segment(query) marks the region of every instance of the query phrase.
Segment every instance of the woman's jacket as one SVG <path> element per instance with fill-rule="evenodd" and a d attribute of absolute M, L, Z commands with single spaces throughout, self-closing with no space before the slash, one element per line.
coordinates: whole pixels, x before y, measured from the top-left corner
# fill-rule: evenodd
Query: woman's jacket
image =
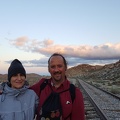
<path fill-rule="evenodd" d="M 25 86 L 23 88 L 19 89 L 14 89 L 8 86 L 7 83 L 5 83 L 3 88 L 3 92 L 0 96 L 0 120 L 33 120 L 35 115 L 35 109 L 37 109 L 38 101 L 38 97 L 34 91 L 27 88 L 29 87 Z"/>

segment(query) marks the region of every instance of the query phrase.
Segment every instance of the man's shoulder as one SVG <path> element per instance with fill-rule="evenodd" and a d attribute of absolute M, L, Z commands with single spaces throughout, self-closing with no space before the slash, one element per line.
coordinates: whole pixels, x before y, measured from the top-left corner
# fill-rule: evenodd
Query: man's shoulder
<path fill-rule="evenodd" d="M 29 87 L 29 89 L 30 89 L 34 90 L 38 95 L 39 93 L 40 87 L 42 83 L 47 79 L 45 78 L 41 78 L 38 82 Z"/>
<path fill-rule="evenodd" d="M 82 90 L 81 92 L 80 88 L 76 87 L 76 96 L 80 98 L 83 97 Z"/>

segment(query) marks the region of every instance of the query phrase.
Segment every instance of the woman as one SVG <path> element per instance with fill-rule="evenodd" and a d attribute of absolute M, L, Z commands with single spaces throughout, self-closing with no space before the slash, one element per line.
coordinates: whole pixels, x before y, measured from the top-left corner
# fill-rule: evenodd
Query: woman
<path fill-rule="evenodd" d="M 21 62 L 17 59 L 16 59 L 14 60 L 13 60 L 8 70 L 8 82 L 2 84 L 3 90 L 2 94 L 0 96 L 0 120 L 33 120 L 35 116 L 35 109 L 37 109 L 38 101 L 38 97 L 34 91 L 27 88 L 29 87 L 26 84 L 26 72 Z"/>

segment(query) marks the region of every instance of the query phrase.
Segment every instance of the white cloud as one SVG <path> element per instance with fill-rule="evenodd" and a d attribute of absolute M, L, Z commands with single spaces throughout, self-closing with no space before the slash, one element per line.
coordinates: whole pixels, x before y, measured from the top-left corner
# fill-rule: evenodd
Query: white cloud
<path fill-rule="evenodd" d="M 18 47 L 22 47 L 23 46 L 27 43 L 28 39 L 26 36 L 23 36 L 16 39 L 17 40 L 12 40 L 11 43 L 16 46 Z"/>
<path fill-rule="evenodd" d="M 113 44 L 109 43 L 108 43 L 101 45 L 96 46 L 82 45 L 71 46 L 65 45 L 58 45 L 52 44 L 55 42 L 52 40 L 45 40 L 41 41 L 37 40 L 31 40 L 26 37 L 20 37 L 15 40 L 14 39 L 13 45 L 17 47 L 18 48 L 28 51 L 34 52 L 42 54 L 46 56 L 50 55 L 55 52 L 58 52 L 64 54 L 65 56 L 78 58 L 87 59 L 87 60 L 90 59 L 90 60 L 93 59 L 101 60 L 101 59 L 105 60 L 103 59 L 119 59 L 120 57 L 120 43 Z"/>
<path fill-rule="evenodd" d="M 47 39 L 49 40 L 44 40 L 43 42 L 45 46 L 48 46 L 53 44 L 55 42 L 53 40 Z"/>

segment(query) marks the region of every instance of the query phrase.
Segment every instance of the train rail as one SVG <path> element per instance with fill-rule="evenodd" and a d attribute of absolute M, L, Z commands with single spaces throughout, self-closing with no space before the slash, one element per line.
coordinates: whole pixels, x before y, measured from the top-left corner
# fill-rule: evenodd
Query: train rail
<path fill-rule="evenodd" d="M 86 120 L 92 120 L 90 119 L 95 120 L 120 120 L 120 98 L 113 95 L 112 94 L 97 88 L 81 80 L 77 79 L 79 86 L 83 94 L 85 107 Z"/>

